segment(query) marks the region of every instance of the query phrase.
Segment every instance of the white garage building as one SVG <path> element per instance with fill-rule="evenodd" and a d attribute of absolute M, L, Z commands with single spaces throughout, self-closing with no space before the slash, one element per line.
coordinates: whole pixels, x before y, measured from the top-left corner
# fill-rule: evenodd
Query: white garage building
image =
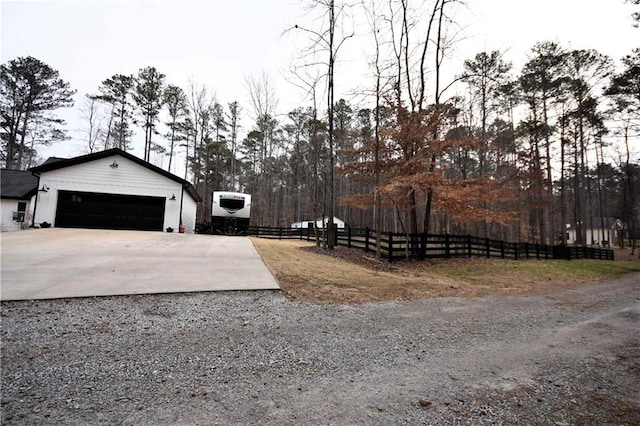
<path fill-rule="evenodd" d="M 38 178 L 38 192 L 35 205 L 32 225 L 61 227 L 163 231 L 169 228 L 177 230 L 182 225 L 188 233 L 194 233 L 197 203 L 202 200 L 191 183 L 117 148 L 68 159 L 51 158 L 42 165 L 29 170 Z"/>

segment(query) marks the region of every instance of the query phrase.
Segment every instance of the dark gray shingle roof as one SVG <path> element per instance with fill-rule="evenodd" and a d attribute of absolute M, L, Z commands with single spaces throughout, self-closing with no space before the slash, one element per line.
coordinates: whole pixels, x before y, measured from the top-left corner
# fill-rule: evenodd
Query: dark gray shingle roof
<path fill-rule="evenodd" d="M 18 199 L 23 199 L 27 200 L 33 196 L 37 191 L 38 178 L 32 175 L 31 171 L 3 169 L 0 169 L 0 194 L 1 198 Z"/>

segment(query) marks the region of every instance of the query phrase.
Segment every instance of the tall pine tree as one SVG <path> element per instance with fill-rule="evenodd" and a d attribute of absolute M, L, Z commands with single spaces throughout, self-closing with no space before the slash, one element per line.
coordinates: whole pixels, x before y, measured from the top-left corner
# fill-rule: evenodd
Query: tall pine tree
<path fill-rule="evenodd" d="M 29 56 L 18 58 L 0 66 L 0 84 L 1 144 L 0 155 L 5 167 L 9 169 L 20 169 L 29 166 L 29 159 L 35 156 L 35 142 L 47 144 L 53 141 L 65 139 L 65 132 L 61 127 L 65 122 L 50 113 L 58 108 L 74 106 L 72 97 L 76 91 L 71 90 L 69 84 L 59 77 L 59 72 L 37 59 Z"/>

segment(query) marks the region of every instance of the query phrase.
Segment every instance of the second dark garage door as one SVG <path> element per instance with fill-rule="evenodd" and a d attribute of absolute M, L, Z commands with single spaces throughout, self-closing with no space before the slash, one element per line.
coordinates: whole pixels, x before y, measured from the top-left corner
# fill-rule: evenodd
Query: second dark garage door
<path fill-rule="evenodd" d="M 165 198 L 161 197 L 138 196 L 114 194 L 96 193 L 72 191 L 59 191 L 55 224 L 56 227 L 133 230 L 143 230 L 162 231 L 164 222 Z"/>

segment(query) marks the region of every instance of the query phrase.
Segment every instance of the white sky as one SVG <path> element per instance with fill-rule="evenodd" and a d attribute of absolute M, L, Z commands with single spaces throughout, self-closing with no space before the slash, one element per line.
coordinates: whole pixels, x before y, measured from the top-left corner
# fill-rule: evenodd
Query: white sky
<path fill-rule="evenodd" d="M 69 132 L 76 140 L 42 150 L 43 155 L 69 156 L 83 153 L 77 130 L 83 125 L 78 108 L 84 93 L 96 93 L 101 81 L 117 73 L 134 74 L 144 66 L 153 66 L 167 75 L 167 82 L 186 88 L 189 78 L 208 86 L 223 106 L 236 99 L 247 113 L 251 108 L 245 84 L 246 77 L 267 73 L 278 91 L 280 113 L 286 113 L 297 106 L 306 106 L 309 102 L 301 102 L 303 93 L 283 79 L 291 61 L 296 54 L 294 34 L 283 35 L 284 30 L 307 19 L 305 2 L 293 0 L 125 1 L 1 1 L 1 61 L 5 63 L 20 56 L 33 56 L 53 67 L 78 91 L 76 107 L 60 115 L 69 121 Z M 630 15 L 637 8 L 618 0 L 469 0 L 454 18 L 462 27 L 464 39 L 456 44 L 449 62 L 454 73 L 463 61 L 482 51 L 502 50 L 518 72 L 534 42 L 555 41 L 567 48 L 592 48 L 610 56 L 617 62 L 633 48 L 640 47 L 640 30 L 632 27 Z M 366 60 L 361 38 L 355 37 L 345 51 L 337 68 L 337 99 L 351 92 L 366 79 Z M 134 139 L 134 154 L 141 155 L 141 143 Z M 380 0 L 380 6 L 384 8 L 387 2 Z"/>

